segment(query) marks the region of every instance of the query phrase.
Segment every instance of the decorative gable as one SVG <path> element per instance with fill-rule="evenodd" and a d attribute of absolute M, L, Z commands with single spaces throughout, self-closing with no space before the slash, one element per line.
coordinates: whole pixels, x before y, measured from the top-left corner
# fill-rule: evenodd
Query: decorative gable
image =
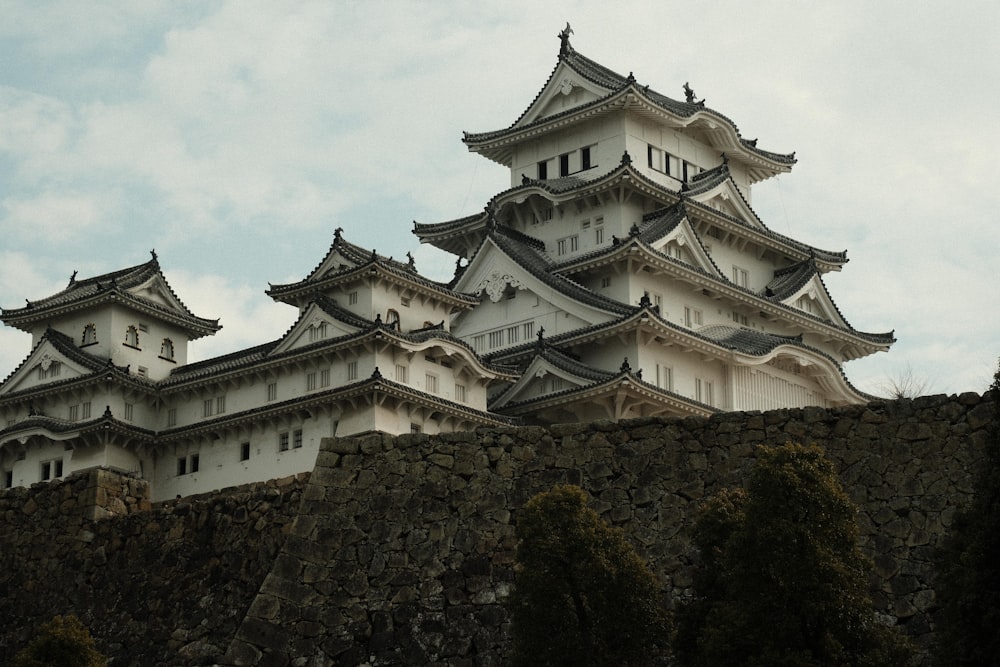
<path fill-rule="evenodd" d="M 61 351 L 50 340 L 44 339 L 0 387 L 0 396 L 38 388 L 45 385 L 68 380 L 89 374 L 93 371 L 87 368 L 75 360 L 71 359 Z"/>

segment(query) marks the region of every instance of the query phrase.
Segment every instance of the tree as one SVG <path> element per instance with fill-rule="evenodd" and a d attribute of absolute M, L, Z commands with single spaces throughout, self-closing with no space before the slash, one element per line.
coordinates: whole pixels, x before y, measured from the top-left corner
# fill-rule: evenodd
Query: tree
<path fill-rule="evenodd" d="M 935 616 L 938 664 L 961 666 L 996 664 L 1000 651 L 1000 635 L 996 630 L 1000 621 L 1000 533 L 997 529 L 1000 524 L 1000 368 L 999 366 L 988 394 L 993 404 L 994 418 L 988 431 L 982 461 L 974 484 L 972 501 L 957 513 L 949 534 L 945 537 L 938 555 L 938 581 L 935 588 L 941 611 Z"/>
<path fill-rule="evenodd" d="M 89 632 L 75 615 L 54 616 L 51 621 L 40 626 L 37 634 L 26 647 L 17 654 L 12 667 L 106 667 L 106 658 L 95 647 L 94 641 Z"/>
<path fill-rule="evenodd" d="M 909 656 L 904 644 L 893 631 L 876 621 L 868 587 L 869 562 L 857 548 L 856 510 L 844 491 L 829 462 L 818 447 L 790 444 L 779 447 L 760 447 L 747 489 L 726 490 L 709 499 L 695 523 L 694 541 L 702 556 L 695 578 L 695 598 L 678 609 L 675 653 L 683 665 L 813 666 L 840 665 L 905 665 Z"/>
<path fill-rule="evenodd" d="M 608 526 L 587 504 L 587 495 L 576 486 L 560 485 L 531 499 L 517 517 L 517 568 L 515 586 L 510 600 L 514 665 L 648 665 L 668 650 L 669 619 L 660 599 L 660 585 L 619 529 Z"/>

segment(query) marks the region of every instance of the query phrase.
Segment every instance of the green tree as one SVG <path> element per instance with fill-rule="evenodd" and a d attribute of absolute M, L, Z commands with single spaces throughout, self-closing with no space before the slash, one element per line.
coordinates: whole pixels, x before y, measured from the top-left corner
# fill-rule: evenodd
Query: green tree
<path fill-rule="evenodd" d="M 1000 368 L 998 368 L 988 394 L 993 404 L 994 418 L 987 435 L 983 456 L 973 489 L 974 493 L 970 503 L 959 511 L 940 549 L 936 590 L 940 610 L 936 617 L 937 660 L 939 664 L 951 666 L 992 665 L 1000 661 L 1000 635 L 996 632 L 1000 621 L 1000 482 Z"/>
<path fill-rule="evenodd" d="M 892 630 L 876 622 L 868 586 L 869 562 L 857 548 L 856 510 L 843 490 L 829 462 L 818 447 L 790 444 L 779 447 L 760 447 L 747 489 L 723 491 L 709 500 L 695 523 L 694 541 L 702 556 L 695 577 L 695 598 L 678 609 L 675 652 L 682 664 L 692 666 L 724 665 L 775 666 L 905 665 L 909 656 L 904 644 Z"/>
<path fill-rule="evenodd" d="M 94 641 L 86 627 L 73 615 L 57 616 L 40 627 L 36 635 L 27 646 L 16 655 L 12 667 L 106 667 L 106 658 L 95 649 Z"/>
<path fill-rule="evenodd" d="M 517 517 L 517 563 L 516 580 L 511 602 L 514 665 L 567 665 L 580 666 L 652 664 L 668 650 L 669 618 L 660 600 L 660 588 L 654 576 L 619 530 L 609 526 L 587 505 L 587 495 L 576 486 L 560 485 L 531 499 Z"/>

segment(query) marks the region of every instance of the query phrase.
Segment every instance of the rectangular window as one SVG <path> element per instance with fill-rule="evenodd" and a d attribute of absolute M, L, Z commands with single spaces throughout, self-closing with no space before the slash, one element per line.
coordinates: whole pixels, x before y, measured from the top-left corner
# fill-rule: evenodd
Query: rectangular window
<path fill-rule="evenodd" d="M 79 405 L 73 405 L 69 407 L 69 418 L 68 416 L 69 421 L 77 421 L 79 418 Z"/>
<path fill-rule="evenodd" d="M 215 410 L 216 414 L 222 414 L 226 412 L 226 399 L 225 395 L 216 397 L 216 406 Z"/>
<path fill-rule="evenodd" d="M 596 228 L 594 231 L 595 240 L 595 244 L 599 245 L 604 242 L 604 228 Z"/>
<path fill-rule="evenodd" d="M 309 391 L 315 390 L 316 388 L 317 377 L 315 372 L 307 373 L 306 380 L 306 390 Z"/>
<path fill-rule="evenodd" d="M 272 401 L 276 400 L 277 396 L 277 383 L 269 383 L 267 386 L 267 401 Z"/>
<path fill-rule="evenodd" d="M 210 417 L 213 413 L 214 399 L 207 399 L 203 401 L 203 417 Z"/>
<path fill-rule="evenodd" d="M 91 416 L 91 403 L 89 401 L 82 403 L 81 418 L 84 419 L 89 419 Z"/>
<path fill-rule="evenodd" d="M 347 380 L 356 380 L 358 377 L 358 360 L 352 360 L 347 363 Z"/>
<path fill-rule="evenodd" d="M 139 366 L 137 370 L 137 372 L 138 376 L 143 377 L 148 377 L 148 368 L 143 366 Z"/>
<path fill-rule="evenodd" d="M 748 270 L 739 267 L 735 265 L 732 268 L 732 275 L 733 283 L 745 288 L 749 286 L 749 274 Z"/>
<path fill-rule="evenodd" d="M 673 388 L 672 368 L 667 366 L 656 365 L 656 386 L 662 389 L 668 390 L 672 390 Z"/>
<path fill-rule="evenodd" d="M 581 149 L 581 170 L 587 170 L 592 167 L 591 158 L 591 147 L 588 146 Z"/>
<path fill-rule="evenodd" d="M 459 402 L 466 402 L 466 389 L 465 385 L 459 384 L 455 384 L 455 400 Z"/>
<path fill-rule="evenodd" d="M 601 287 L 603 288 L 607 288 L 611 286 L 611 277 L 606 276 L 601 278 Z"/>
<path fill-rule="evenodd" d="M 358 291 L 351 291 L 348 296 L 348 301 L 349 305 L 357 305 L 358 301 Z"/>
<path fill-rule="evenodd" d="M 190 462 L 189 469 L 191 473 L 195 473 L 199 471 L 199 454 L 195 453 L 190 455 Z"/>
<path fill-rule="evenodd" d="M 279 439 L 278 448 L 280 452 L 287 451 L 289 448 L 289 432 L 284 432 L 279 434 Z"/>
<path fill-rule="evenodd" d="M 177 422 L 177 413 L 176 408 L 169 408 L 167 414 L 167 426 L 170 427 L 175 426 Z"/>
<path fill-rule="evenodd" d="M 325 369 L 320 371 L 320 387 L 328 387 L 330 384 L 330 369 Z"/>
<path fill-rule="evenodd" d="M 695 400 L 696 400 L 709 405 L 714 405 L 714 399 L 713 382 L 699 378 L 695 378 Z"/>
<path fill-rule="evenodd" d="M 51 461 L 46 461 L 41 463 L 40 477 L 41 481 L 48 481 L 51 477 Z"/>
<path fill-rule="evenodd" d="M 187 473 L 187 459 L 184 457 L 179 457 L 177 460 L 177 475 L 179 476 L 183 475 Z"/>
<path fill-rule="evenodd" d="M 567 238 L 557 240 L 557 255 L 561 256 L 566 254 L 567 250 Z"/>
<path fill-rule="evenodd" d="M 703 323 L 702 311 L 685 306 L 684 309 L 684 325 L 690 328 L 694 326 L 701 326 Z"/>
<path fill-rule="evenodd" d="M 249 460 L 250 456 L 250 442 L 243 442 L 240 446 L 240 461 L 245 461 Z"/>
<path fill-rule="evenodd" d="M 542 161 L 537 163 L 537 175 L 538 180 L 544 180 L 548 178 L 547 171 L 547 161 Z"/>
<path fill-rule="evenodd" d="M 567 153 L 559 156 L 559 176 L 561 177 L 569 175 L 570 171 L 569 162 L 570 155 Z"/>
<path fill-rule="evenodd" d="M 13 470 L 6 470 L 4 473 L 4 488 L 13 488 Z"/>
<path fill-rule="evenodd" d="M 578 250 L 579 246 L 579 240 L 578 235 L 574 235 L 569 237 L 570 247 L 570 252 L 574 252 Z"/>
<path fill-rule="evenodd" d="M 292 443 L 292 447 L 296 449 L 303 447 L 303 431 L 300 429 L 296 429 L 298 430 L 293 431 Z"/>
<path fill-rule="evenodd" d="M 125 420 L 129 421 L 133 421 L 134 406 L 130 403 L 125 403 L 124 408 L 124 416 Z"/>
<path fill-rule="evenodd" d="M 63 475 L 63 459 L 57 459 L 53 462 L 54 472 L 54 478 L 61 478 Z"/>
<path fill-rule="evenodd" d="M 413 433 L 420 433 L 421 431 L 421 427 L 420 425 L 415 423 L 411 423 L 410 428 L 410 432 Z"/>
<path fill-rule="evenodd" d="M 437 394 L 438 392 L 438 378 L 435 374 L 426 373 L 425 376 L 425 389 L 428 393 Z"/>
<path fill-rule="evenodd" d="M 395 373 L 396 381 L 402 383 L 408 383 L 408 367 L 400 364 L 396 364 L 395 369 Z"/>

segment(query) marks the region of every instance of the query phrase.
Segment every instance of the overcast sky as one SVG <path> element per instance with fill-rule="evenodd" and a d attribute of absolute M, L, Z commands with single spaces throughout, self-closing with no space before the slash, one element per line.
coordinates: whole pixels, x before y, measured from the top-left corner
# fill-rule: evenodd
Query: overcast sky
<path fill-rule="evenodd" d="M 438 222 L 477 212 L 509 182 L 505 169 L 465 150 L 460 132 L 506 128 L 524 111 L 556 64 L 559 32 L 569 20 L 575 50 L 662 93 L 682 99 L 684 82 L 767 151 L 796 152 L 799 161 L 791 173 L 754 186 L 754 209 L 772 229 L 826 250 L 848 249 L 849 264 L 825 280 L 839 309 L 857 330 L 896 331 L 893 350 L 845 365 L 849 379 L 861 389 L 879 394 L 884 383 L 911 375 L 931 393 L 982 392 L 990 382 L 1000 351 L 1000 309 L 997 304 L 1000 192 L 993 167 L 1000 150 L 1000 5 L 990 2 L 640 2 L 235 2 L 51 2 L 0 0 L 0 307 L 15 308 L 65 287 L 73 270 L 86 277 L 145 262 L 154 247 L 170 284 L 195 315 L 220 319 L 224 330 L 190 348 L 193 361 L 277 338 L 291 325 L 297 312 L 266 297 L 267 284 L 300 280 L 322 259 L 339 225 L 348 240 L 398 258 L 412 250 L 419 270 L 433 278 L 449 279 L 455 260 L 416 242 L 411 221 Z M 0 330 L 0 379 L 30 352 L 30 336 L 3 326 Z"/>

